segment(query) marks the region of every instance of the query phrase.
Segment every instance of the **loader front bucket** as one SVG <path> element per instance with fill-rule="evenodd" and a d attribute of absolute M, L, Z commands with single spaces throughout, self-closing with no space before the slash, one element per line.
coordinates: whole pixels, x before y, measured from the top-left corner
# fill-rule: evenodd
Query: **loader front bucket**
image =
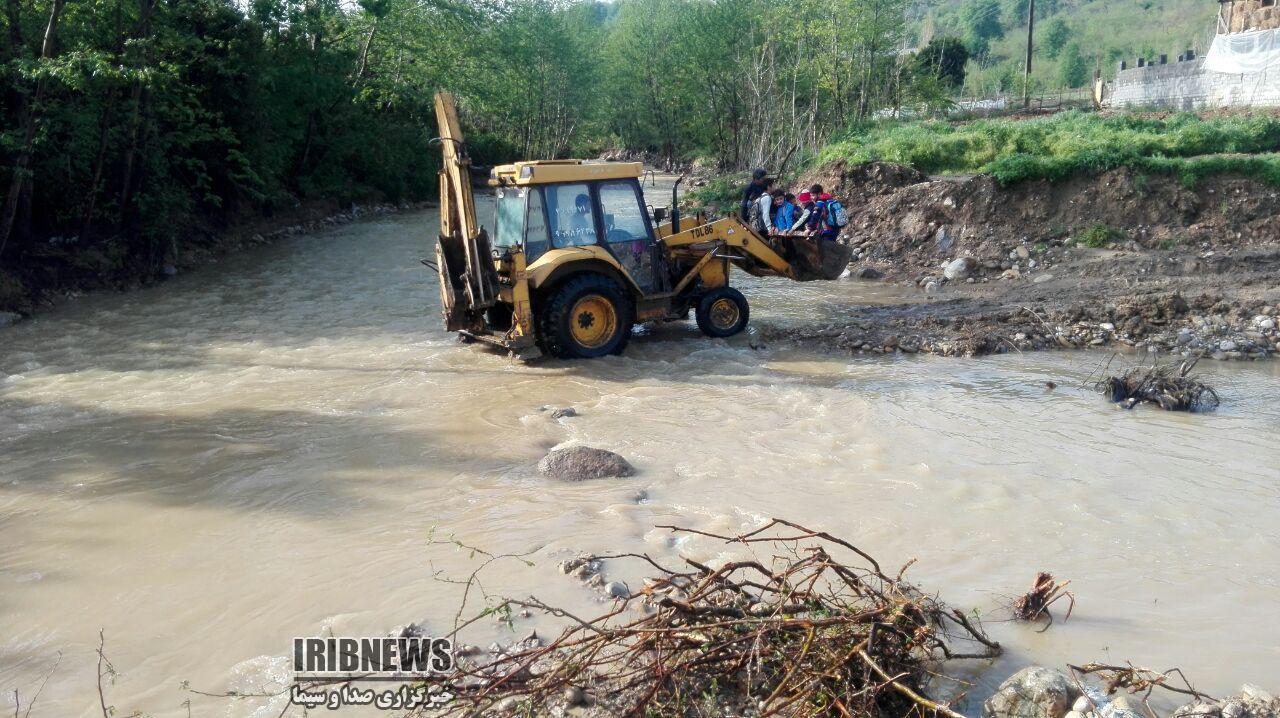
<path fill-rule="evenodd" d="M 794 279 L 801 282 L 831 280 L 839 278 L 845 270 L 852 256 L 852 247 L 839 241 L 800 237 L 778 237 L 772 240 L 780 245 L 781 253 L 791 267 Z"/>

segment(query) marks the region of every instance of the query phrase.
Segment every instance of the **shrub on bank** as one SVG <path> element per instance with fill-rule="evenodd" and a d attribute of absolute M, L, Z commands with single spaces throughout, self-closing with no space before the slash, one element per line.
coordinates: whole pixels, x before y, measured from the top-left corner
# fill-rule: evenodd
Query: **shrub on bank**
<path fill-rule="evenodd" d="M 1280 146 L 1280 117 L 1258 114 L 1204 118 L 1186 112 L 1167 116 L 1107 115 L 1081 111 L 1070 111 L 1035 120 L 991 119 L 959 124 L 937 121 L 895 122 L 885 121 L 858 125 L 837 138 L 816 157 L 819 163 L 841 160 L 860 162 L 879 160 L 906 164 L 928 173 L 988 173 L 1004 184 L 1033 180 L 1057 181 L 1081 174 L 1092 174 L 1124 166 L 1155 173 L 1174 174 L 1189 185 L 1211 174 L 1241 173 L 1272 184 L 1280 184 L 1280 158 L 1271 152 Z"/>

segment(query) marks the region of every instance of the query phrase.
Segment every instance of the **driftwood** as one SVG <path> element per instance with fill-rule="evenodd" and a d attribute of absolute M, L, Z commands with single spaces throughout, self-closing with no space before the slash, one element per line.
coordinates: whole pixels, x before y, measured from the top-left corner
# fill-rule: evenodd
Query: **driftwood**
<path fill-rule="evenodd" d="M 1097 384 L 1096 388 L 1113 402 L 1118 403 L 1129 409 L 1143 402 L 1155 404 L 1166 410 L 1176 411 L 1205 412 L 1215 410 L 1220 404 L 1219 396 L 1212 388 L 1189 375 L 1199 360 L 1197 356 L 1176 366 L 1171 364 L 1154 364 L 1149 367 L 1134 367 L 1120 375 L 1107 378 Z"/>
<path fill-rule="evenodd" d="M 1071 581 L 1056 582 L 1051 574 L 1044 572 L 1039 572 L 1031 589 L 1014 602 L 1014 617 L 1019 620 L 1034 621 L 1043 618 L 1048 619 L 1044 631 L 1053 623 L 1053 617 L 1049 610 L 1050 605 L 1064 597 L 1070 601 L 1064 620 L 1068 620 L 1075 606 L 1074 595 L 1065 588 Z"/>
<path fill-rule="evenodd" d="M 946 703 L 929 697 L 929 680 L 947 659 L 992 659 L 1002 650 L 974 621 L 896 576 L 886 575 L 872 557 L 839 538 L 777 519 L 750 533 L 729 536 L 664 525 L 674 533 L 701 535 L 747 548 L 750 557 L 714 566 L 686 558 L 680 567 L 667 568 L 643 553 L 590 557 L 611 567 L 636 562 L 651 575 L 642 589 L 618 599 L 606 614 L 585 620 L 535 600 L 503 600 L 481 614 L 517 610 L 541 611 L 569 619 L 570 626 L 544 646 L 528 640 L 481 662 L 461 661 L 447 688 L 456 697 L 446 710 L 451 715 L 551 715 L 569 705 L 585 705 L 592 715 L 624 716 L 734 714 L 746 709 L 760 716 L 961 716 Z M 476 620 L 461 622 L 453 637 Z"/>

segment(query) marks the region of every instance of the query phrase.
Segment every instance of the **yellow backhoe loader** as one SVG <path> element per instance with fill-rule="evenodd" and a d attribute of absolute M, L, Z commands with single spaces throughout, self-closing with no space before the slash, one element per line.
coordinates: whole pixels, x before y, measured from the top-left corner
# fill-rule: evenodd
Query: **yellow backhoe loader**
<path fill-rule="evenodd" d="M 452 95 L 441 93 L 435 99 L 444 162 L 440 174 L 440 233 L 435 254 L 446 330 L 514 351 L 537 345 L 547 355 L 564 358 L 590 358 L 623 352 L 635 323 L 686 319 L 692 308 L 701 331 L 712 337 L 729 337 L 745 329 L 749 318 L 748 300 L 729 284 L 730 265 L 753 275 L 795 279 L 836 278 L 848 259 L 838 246 L 823 248 L 817 239 L 764 239 L 735 216 L 709 221 L 700 215 L 682 221 L 674 192 L 671 207 L 647 211 L 640 183 L 644 170 L 640 163 L 569 160 L 519 162 L 493 168 L 488 182 L 497 195 L 493 237 L 478 224 L 471 184 L 471 168 Z"/>

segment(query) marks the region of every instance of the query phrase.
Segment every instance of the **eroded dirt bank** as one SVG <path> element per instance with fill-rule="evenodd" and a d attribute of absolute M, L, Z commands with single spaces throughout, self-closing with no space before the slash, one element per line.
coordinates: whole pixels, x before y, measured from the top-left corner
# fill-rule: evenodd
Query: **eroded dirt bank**
<path fill-rule="evenodd" d="M 1212 177 L 1190 189 L 1171 177 L 1138 174 L 1125 169 L 1059 183 L 1034 182 L 1003 188 L 988 176 L 930 178 L 898 165 L 876 163 L 853 166 L 834 164 L 801 178 L 797 186 L 819 181 L 844 200 L 852 218 L 843 239 L 856 247 L 848 281 L 890 281 L 918 288 L 919 301 L 852 310 L 845 321 L 776 331 L 776 337 L 864 352 L 927 352 L 948 355 L 972 355 L 1054 347 L 1121 346 L 1234 359 L 1265 358 L 1280 350 L 1280 290 L 1275 279 L 1280 263 L 1280 194 L 1275 188 L 1241 177 Z"/>

